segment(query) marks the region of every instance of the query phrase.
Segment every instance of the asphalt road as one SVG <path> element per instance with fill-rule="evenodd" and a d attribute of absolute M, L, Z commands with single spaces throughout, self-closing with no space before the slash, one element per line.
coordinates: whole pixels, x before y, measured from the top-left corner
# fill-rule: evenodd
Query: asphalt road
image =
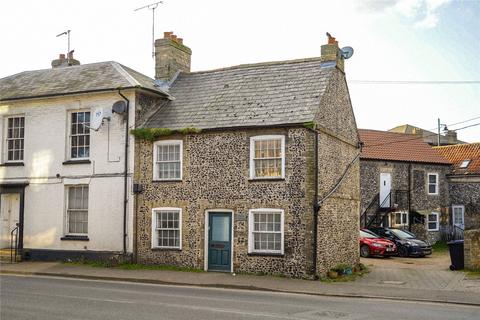
<path fill-rule="evenodd" d="M 79 319 L 99 319 L 103 320 L 114 319 L 142 320 L 163 319 L 226 319 L 230 320 L 241 319 L 381 319 L 433 319 L 437 320 L 480 319 L 480 307 L 412 302 L 399 302 L 386 300 L 351 298 L 338 298 L 254 291 L 142 284 L 119 282 L 67 279 L 63 278 L 20 276 L 11 276 L 1 275 L 0 280 L 0 320 L 26 319 L 30 320 Z"/>

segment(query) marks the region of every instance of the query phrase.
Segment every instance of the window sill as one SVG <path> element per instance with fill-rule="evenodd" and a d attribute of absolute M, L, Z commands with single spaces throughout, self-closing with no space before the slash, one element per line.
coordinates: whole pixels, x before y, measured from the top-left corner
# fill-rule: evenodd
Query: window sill
<path fill-rule="evenodd" d="M 286 255 L 283 253 L 269 253 L 265 252 L 265 253 L 256 252 L 252 252 L 247 254 L 249 256 L 257 256 L 274 257 L 283 257 Z"/>
<path fill-rule="evenodd" d="M 180 248 L 166 248 L 158 247 L 154 247 L 150 249 L 153 251 L 182 251 L 182 249 Z"/>
<path fill-rule="evenodd" d="M 0 167 L 18 166 L 24 166 L 24 163 L 22 162 L 5 162 L 7 163 L 0 164 Z"/>
<path fill-rule="evenodd" d="M 277 178 L 251 178 L 247 181 L 253 182 L 258 181 L 262 182 L 273 181 L 285 181 L 285 178 L 279 177 Z"/>
<path fill-rule="evenodd" d="M 89 160 L 69 160 L 62 163 L 64 165 L 81 164 L 89 164 L 92 162 Z"/>
<path fill-rule="evenodd" d="M 180 179 L 176 179 L 160 180 L 155 180 L 155 179 L 151 181 L 154 183 L 170 182 L 181 182 L 184 180 Z"/>
<path fill-rule="evenodd" d="M 60 238 L 60 240 L 65 241 L 89 241 L 89 240 L 88 236 L 83 236 L 71 235 L 67 235 L 65 236 Z"/>

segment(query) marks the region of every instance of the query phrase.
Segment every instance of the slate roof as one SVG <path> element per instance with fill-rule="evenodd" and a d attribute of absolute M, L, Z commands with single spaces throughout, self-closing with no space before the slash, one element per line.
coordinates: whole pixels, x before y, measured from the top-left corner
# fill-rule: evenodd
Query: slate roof
<path fill-rule="evenodd" d="M 319 109 L 320 101 L 335 67 L 320 66 L 320 58 L 308 59 L 245 65 L 209 71 L 188 73 L 181 73 L 174 82 L 169 92 L 175 99 L 164 105 L 145 122 L 143 127 L 152 128 L 163 128 L 178 129 L 188 127 L 203 129 L 237 127 L 246 127 L 289 124 L 300 124 L 312 121 Z"/>
<path fill-rule="evenodd" d="M 165 92 L 154 86 L 154 80 L 140 73 L 113 61 L 109 61 L 82 65 L 22 72 L 0 79 L 0 101 L 40 97 L 54 96 L 87 92 L 110 90 L 114 90 L 120 87 L 125 88 L 143 88 L 150 91 L 163 94 Z"/>
<path fill-rule="evenodd" d="M 438 151 L 434 149 L 420 137 L 418 135 L 397 133 L 373 130 L 365 129 L 359 129 L 360 140 L 364 143 L 361 156 L 361 159 L 387 160 L 394 161 L 415 162 L 441 164 L 450 164 L 450 162 L 441 155 Z"/>
<path fill-rule="evenodd" d="M 480 174 L 480 143 L 473 143 L 469 144 L 463 144 L 447 146 L 435 147 L 434 148 L 443 155 L 446 159 L 452 163 L 453 167 L 453 173 L 455 174 L 476 175 Z M 460 166 L 464 160 L 471 160 L 466 168 L 460 168 Z"/>

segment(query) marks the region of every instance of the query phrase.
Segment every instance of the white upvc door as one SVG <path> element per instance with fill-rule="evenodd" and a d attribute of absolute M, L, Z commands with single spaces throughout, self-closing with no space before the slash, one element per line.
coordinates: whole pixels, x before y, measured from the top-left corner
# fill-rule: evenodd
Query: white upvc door
<path fill-rule="evenodd" d="M 453 225 L 457 226 L 463 229 L 464 229 L 464 213 L 465 209 L 463 205 L 453 205 L 452 208 L 452 217 Z"/>
<path fill-rule="evenodd" d="M 390 201 L 386 198 L 390 196 L 389 195 L 391 191 L 391 174 L 389 173 L 380 173 L 380 188 L 379 199 L 379 203 L 381 207 L 386 208 L 390 207 Z"/>

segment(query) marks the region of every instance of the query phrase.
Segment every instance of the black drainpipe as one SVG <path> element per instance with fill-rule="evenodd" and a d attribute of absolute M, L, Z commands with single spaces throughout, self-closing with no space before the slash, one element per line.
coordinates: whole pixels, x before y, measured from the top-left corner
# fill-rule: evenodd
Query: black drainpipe
<path fill-rule="evenodd" d="M 125 100 L 127 104 L 126 111 L 126 117 L 125 140 L 125 153 L 124 158 L 125 156 L 124 171 L 124 202 L 123 225 L 123 254 L 126 255 L 127 251 L 127 241 L 126 243 L 127 235 L 127 209 L 128 197 L 127 193 L 128 183 L 128 159 L 129 137 L 129 99 L 124 96 L 119 89 L 118 94 Z"/>
<path fill-rule="evenodd" d="M 314 189 L 313 212 L 313 244 L 312 261 L 313 259 L 312 271 L 314 279 L 316 280 L 318 279 L 317 272 L 317 264 L 318 230 L 318 213 L 320 209 L 320 206 L 318 202 L 318 175 L 319 171 L 318 164 L 318 135 L 319 133 L 315 130 L 311 130 L 314 134 Z"/>
<path fill-rule="evenodd" d="M 411 214 L 411 163 L 409 163 L 408 166 L 408 199 L 407 197 L 408 205 L 408 218 L 409 224 L 408 222 L 409 231 L 411 231 L 411 220 L 412 220 L 410 216 Z"/>

